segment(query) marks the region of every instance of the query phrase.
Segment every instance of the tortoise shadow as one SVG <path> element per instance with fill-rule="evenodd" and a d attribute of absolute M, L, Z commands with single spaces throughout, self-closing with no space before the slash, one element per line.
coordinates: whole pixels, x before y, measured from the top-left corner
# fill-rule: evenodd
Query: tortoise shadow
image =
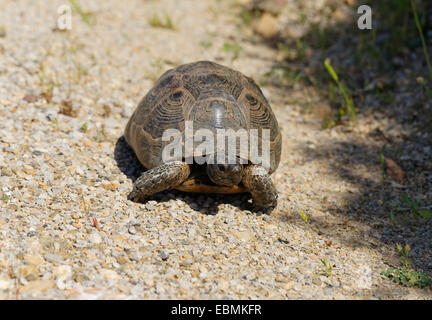
<path fill-rule="evenodd" d="M 179 199 L 187 203 L 191 209 L 199 211 L 204 214 L 209 215 L 213 215 L 217 214 L 219 210 L 218 207 L 221 204 L 229 204 L 236 207 L 241 210 L 253 211 L 253 207 L 250 201 L 251 197 L 248 193 L 230 195 L 232 194 L 203 194 L 182 192 L 174 189 L 171 189 L 154 194 L 149 200 L 154 200 L 158 202 L 166 202 L 172 200 Z M 117 139 L 114 151 L 114 158 L 119 169 L 124 174 L 134 183 L 141 174 L 147 170 L 140 162 L 132 149 L 127 143 L 123 135 Z M 204 203 L 208 206 L 200 205 Z M 146 202 L 137 202 L 141 204 Z"/>

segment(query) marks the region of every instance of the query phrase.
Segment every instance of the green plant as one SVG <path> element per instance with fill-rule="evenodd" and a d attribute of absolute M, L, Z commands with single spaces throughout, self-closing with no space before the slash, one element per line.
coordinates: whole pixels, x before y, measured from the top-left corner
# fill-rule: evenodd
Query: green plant
<path fill-rule="evenodd" d="M 429 88 L 426 84 L 423 77 L 418 77 L 417 80 L 418 83 L 422 86 L 429 98 L 430 99 L 432 100 L 432 90 L 430 89 Z"/>
<path fill-rule="evenodd" d="M 242 10 L 240 13 L 235 15 L 235 16 L 237 23 L 238 26 L 243 27 L 243 26 L 247 27 L 251 26 L 253 21 L 257 19 L 261 16 L 261 12 L 257 11 Z"/>
<path fill-rule="evenodd" d="M 432 285 L 432 277 L 426 273 L 424 274 L 414 271 L 407 270 L 406 268 L 397 269 L 393 268 L 389 268 L 381 273 L 381 274 L 387 277 L 395 282 L 399 284 L 404 285 L 411 287 L 416 287 L 423 288 Z"/>
<path fill-rule="evenodd" d="M 58 119 L 56 116 L 52 121 L 53 122 L 56 129 L 59 130 L 60 130 Z"/>
<path fill-rule="evenodd" d="M 385 179 L 385 158 L 382 152 L 383 151 L 380 151 L 380 155 L 379 156 L 381 169 L 382 177 L 382 181 L 386 180 Z"/>
<path fill-rule="evenodd" d="M 92 17 L 93 14 L 92 13 L 88 11 L 84 11 L 80 6 L 75 0 L 69 0 L 71 4 L 74 9 L 85 23 L 90 26 L 94 24 Z"/>
<path fill-rule="evenodd" d="M 310 28 L 314 43 L 318 44 L 320 50 L 321 56 L 322 57 L 324 58 L 325 49 L 328 47 L 329 40 L 328 37 L 329 33 L 328 30 L 324 30 L 316 23 L 311 23 Z"/>
<path fill-rule="evenodd" d="M 407 243 L 404 247 L 398 244 L 397 249 L 401 256 L 402 262 L 402 268 L 390 268 L 380 273 L 397 283 L 411 287 L 416 287 L 423 288 L 427 286 L 432 285 L 432 278 L 429 274 L 425 273 L 423 274 L 412 270 L 412 266 L 409 260 L 409 255 L 410 247 Z"/>
<path fill-rule="evenodd" d="M 297 58 L 301 60 L 299 61 L 305 61 L 306 59 L 306 50 L 305 45 L 302 39 L 301 38 L 297 38 L 295 39 L 296 43 L 296 50 Z"/>
<path fill-rule="evenodd" d="M 411 249 L 409 245 L 410 244 L 405 244 L 405 245 L 403 248 L 402 246 L 398 244 L 397 247 L 397 249 L 400 255 L 401 255 L 403 267 L 407 269 L 411 269 L 411 264 L 409 260 L 409 253 Z"/>
<path fill-rule="evenodd" d="M 42 88 L 41 95 L 45 97 L 49 103 L 53 94 L 54 84 L 53 82 L 44 78 L 44 76 L 38 75 L 38 77 L 40 84 Z"/>
<path fill-rule="evenodd" d="M 50 103 L 52 99 L 53 95 L 53 91 L 55 86 L 59 87 L 61 85 L 59 81 L 54 81 L 56 80 L 49 79 L 45 72 L 45 70 L 44 63 L 40 63 L 39 67 L 39 71 L 37 76 L 39 81 L 40 86 L 42 87 L 41 92 L 41 96 L 43 96 L 48 103 Z"/>
<path fill-rule="evenodd" d="M 331 81 L 329 84 L 329 95 L 330 101 L 334 101 L 336 96 L 335 89 L 335 87 L 333 83 Z"/>
<path fill-rule="evenodd" d="M 85 214 L 87 215 L 89 214 L 89 210 L 86 202 L 82 192 L 80 192 L 81 197 L 82 201 Z"/>
<path fill-rule="evenodd" d="M 200 42 L 200 45 L 205 48 L 209 48 L 213 46 L 213 45 L 212 41 L 208 40 L 204 40 Z"/>
<path fill-rule="evenodd" d="M 160 18 L 159 15 L 155 14 L 151 17 L 148 20 L 149 25 L 156 28 L 162 28 L 174 30 L 175 28 L 174 24 L 172 20 L 169 15 L 165 13 L 164 15 L 164 19 Z"/>
<path fill-rule="evenodd" d="M 225 42 L 222 48 L 224 52 L 232 52 L 233 54 L 232 60 L 236 60 L 243 49 L 238 43 L 233 43 Z"/>
<path fill-rule="evenodd" d="M 323 268 L 318 274 L 326 277 L 330 277 L 332 274 L 333 269 L 333 265 L 326 260 L 328 259 L 322 258 L 324 259 L 320 259 L 321 263 L 323 264 Z"/>
<path fill-rule="evenodd" d="M 86 123 L 85 123 L 81 126 L 80 130 L 81 132 L 86 133 L 88 131 L 88 127 Z"/>
<path fill-rule="evenodd" d="M 99 143 L 103 142 L 106 138 L 106 134 L 105 127 L 102 123 L 102 126 L 100 128 L 96 128 L 96 136 L 94 136 L 94 140 Z"/>
<path fill-rule="evenodd" d="M 403 206 L 399 206 L 391 210 L 390 215 L 392 222 L 396 224 L 396 214 L 401 214 L 406 212 L 410 212 L 415 221 L 419 221 L 428 219 L 432 219 L 432 214 L 431 210 L 432 206 L 420 206 L 418 200 L 409 198 L 406 193 L 402 193 L 401 198 Z M 401 215 L 401 218 L 406 221 L 411 223 L 412 222 L 409 218 L 404 215 Z"/>
<path fill-rule="evenodd" d="M 336 127 L 336 122 L 332 119 L 327 119 L 327 118 L 322 121 L 322 128 L 325 129 L 329 129 L 334 127 L 335 125 Z"/>
<path fill-rule="evenodd" d="M 74 62 L 76 69 L 76 82 L 79 83 L 81 81 L 84 76 L 88 75 L 88 69 L 84 67 L 79 63 L 76 63 Z"/>
<path fill-rule="evenodd" d="M 410 263 L 409 258 L 409 253 L 411 249 L 407 243 L 403 248 L 399 243 L 396 248 L 401 256 L 402 262 L 402 268 L 390 268 L 380 273 L 383 275 L 397 283 L 410 287 L 414 287 L 423 288 L 432 285 L 432 278 L 430 274 L 424 273 L 420 273 L 412 269 L 411 261 Z"/>
<path fill-rule="evenodd" d="M 305 225 L 309 225 L 309 219 L 307 215 L 302 208 L 301 210 L 300 208 L 299 213 L 299 214 L 303 220 L 305 224 Z"/>
<path fill-rule="evenodd" d="M 8 203 L 9 199 L 9 197 L 6 193 L 2 193 L 2 198 L 1 198 L 4 203 Z"/>
<path fill-rule="evenodd" d="M 308 216 L 304 211 L 305 210 L 301 209 L 299 211 L 299 215 L 300 215 L 307 229 L 311 236 L 313 241 L 315 241 L 315 237 L 314 236 L 313 231 L 310 225 L 310 220 Z"/>
<path fill-rule="evenodd" d="M 348 92 L 344 85 L 341 82 L 337 74 L 331 65 L 330 59 L 328 57 L 324 62 L 325 67 L 328 72 L 333 80 L 334 80 L 343 96 L 345 101 L 345 107 L 340 109 L 339 113 L 341 117 L 345 112 L 345 108 L 347 112 L 350 120 L 354 122 L 356 121 L 356 113 L 352 98 L 349 97 Z"/>
<path fill-rule="evenodd" d="M 418 30 L 419 35 L 421 39 L 423 49 L 428 68 L 429 75 L 432 81 L 432 67 L 430 62 L 428 50 L 424 37 L 423 32 L 418 15 L 416 5 L 414 0 L 411 0 L 411 4 L 414 16 L 416 26 Z"/>

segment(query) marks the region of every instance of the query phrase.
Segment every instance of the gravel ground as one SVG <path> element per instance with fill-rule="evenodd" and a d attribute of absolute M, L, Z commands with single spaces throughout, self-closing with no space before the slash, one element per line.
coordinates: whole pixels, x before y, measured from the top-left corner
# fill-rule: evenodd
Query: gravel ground
<path fill-rule="evenodd" d="M 399 263 L 395 242 L 411 244 L 415 265 L 421 270 L 431 272 L 431 223 L 413 229 L 409 224 L 393 228 L 383 205 L 387 193 L 402 187 L 396 183 L 384 187 L 377 153 L 383 142 L 372 134 L 378 128 L 397 140 L 405 129 L 379 116 L 359 116 L 358 125 L 339 126 L 331 130 L 321 130 L 321 120 L 304 112 L 294 99 L 305 89 L 297 86 L 287 91 L 270 83 L 262 89 L 272 105 L 282 129 L 284 145 L 280 167 L 272 177 L 280 195 L 278 207 L 271 215 L 258 215 L 249 211 L 249 196 L 194 195 L 174 191 L 162 192 L 145 204 L 128 201 L 127 196 L 142 168 L 122 137 L 125 126 L 136 105 L 162 72 L 177 65 L 198 60 L 212 60 L 236 69 L 258 80 L 262 79 L 278 57 L 278 52 L 236 25 L 236 14 L 231 1 L 127 1 L 90 1 L 83 8 L 92 13 L 90 26 L 74 11 L 71 31 L 56 31 L 57 9 L 64 1 L 19 1 L 3 0 L 0 6 L 0 124 L 0 299 L 384 299 L 432 299 L 431 290 L 402 287 L 382 276 L 380 272 Z M 157 13 L 162 17 L 168 12 L 176 29 L 152 27 L 148 21 Z M 428 160 L 430 148 L 409 152 L 410 156 Z M 222 49 L 225 43 L 241 43 L 240 53 Z M 325 272 L 321 258 L 333 265 L 331 274 Z M 298 213 L 303 209 L 311 221 L 306 225 Z"/>

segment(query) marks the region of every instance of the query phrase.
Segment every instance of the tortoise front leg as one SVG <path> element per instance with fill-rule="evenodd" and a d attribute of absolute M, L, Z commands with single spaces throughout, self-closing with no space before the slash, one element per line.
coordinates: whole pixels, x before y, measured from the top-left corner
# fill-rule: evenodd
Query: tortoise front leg
<path fill-rule="evenodd" d="M 277 192 L 269 175 L 265 169 L 261 166 L 255 165 L 249 165 L 244 170 L 244 174 L 242 180 L 244 186 L 248 189 L 252 196 L 254 205 L 256 209 L 264 212 L 265 213 L 269 213 L 276 207 L 277 203 L 278 196 Z"/>
<path fill-rule="evenodd" d="M 190 168 L 189 164 L 179 161 L 172 161 L 151 169 L 143 173 L 135 182 L 132 190 L 127 199 L 134 201 L 143 200 L 158 192 L 172 188 L 179 185 L 187 179 L 190 173 Z"/>

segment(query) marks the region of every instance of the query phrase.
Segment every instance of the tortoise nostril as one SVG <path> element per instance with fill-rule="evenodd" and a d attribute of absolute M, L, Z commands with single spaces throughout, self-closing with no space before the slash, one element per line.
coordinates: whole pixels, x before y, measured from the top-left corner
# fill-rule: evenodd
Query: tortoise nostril
<path fill-rule="evenodd" d="M 225 166 L 223 165 L 218 165 L 218 168 L 221 172 L 225 172 Z"/>

